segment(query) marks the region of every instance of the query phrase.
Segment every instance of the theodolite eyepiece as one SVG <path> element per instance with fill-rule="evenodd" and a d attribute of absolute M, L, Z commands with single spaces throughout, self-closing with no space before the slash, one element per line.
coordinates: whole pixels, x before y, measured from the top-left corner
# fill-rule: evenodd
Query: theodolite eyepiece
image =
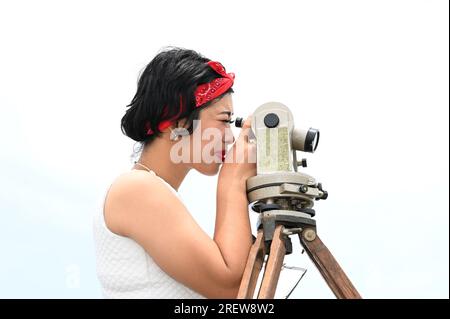
<path fill-rule="evenodd" d="M 235 120 L 235 127 L 241 128 L 243 125 L 244 120 L 243 119 L 242 117 L 237 117 Z"/>

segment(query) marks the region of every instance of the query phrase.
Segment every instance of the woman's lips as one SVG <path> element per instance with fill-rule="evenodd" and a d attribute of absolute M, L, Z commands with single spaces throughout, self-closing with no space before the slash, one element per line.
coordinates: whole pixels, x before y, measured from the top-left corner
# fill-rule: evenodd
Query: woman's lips
<path fill-rule="evenodd" d="M 223 151 L 215 152 L 215 154 L 216 156 L 221 159 L 222 163 L 225 159 L 226 154 L 226 150 L 221 150 Z"/>

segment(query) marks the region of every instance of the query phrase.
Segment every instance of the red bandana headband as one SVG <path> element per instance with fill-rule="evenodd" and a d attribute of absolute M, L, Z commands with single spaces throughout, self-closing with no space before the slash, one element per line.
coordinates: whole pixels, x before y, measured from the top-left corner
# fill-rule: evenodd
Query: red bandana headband
<path fill-rule="evenodd" d="M 235 77 L 235 73 L 226 73 L 225 69 L 222 64 L 216 61 L 209 61 L 207 64 L 215 71 L 222 76 L 211 81 L 211 82 L 199 85 L 196 90 L 195 93 L 196 108 L 201 106 L 206 103 L 218 97 L 228 90 L 233 85 Z M 170 126 L 174 120 L 178 118 L 181 113 L 183 109 L 183 103 L 181 95 L 180 98 L 180 110 L 176 116 L 169 120 L 162 121 L 158 126 L 159 131 L 163 130 Z M 147 135 L 150 135 L 154 133 L 150 127 L 150 123 L 148 122 L 146 123 Z M 163 118 L 167 112 L 167 108 L 164 109 Z"/>
<path fill-rule="evenodd" d="M 215 71 L 223 77 L 215 79 L 209 83 L 199 85 L 195 92 L 196 103 L 196 107 L 200 106 L 207 102 L 216 98 L 228 90 L 234 83 L 235 73 L 226 73 L 224 67 L 218 62 L 213 61 L 209 61 L 207 64 Z"/>

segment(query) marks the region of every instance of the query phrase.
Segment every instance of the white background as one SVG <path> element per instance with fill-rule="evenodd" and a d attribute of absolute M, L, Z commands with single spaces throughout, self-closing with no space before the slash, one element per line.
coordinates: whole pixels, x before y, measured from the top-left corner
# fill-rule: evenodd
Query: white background
<path fill-rule="evenodd" d="M 317 222 L 320 235 L 364 298 L 449 298 L 449 246 L 448 206 L 449 1 L 410 1 L 125 1 L 0 1 L 0 161 L 0 297 L 74 298 L 100 298 L 100 287 L 96 277 L 91 217 L 97 208 L 99 198 L 112 178 L 131 167 L 131 155 L 134 143 L 120 132 L 120 119 L 134 94 L 139 73 L 163 46 L 171 45 L 194 49 L 209 58 L 223 63 L 229 72 L 236 72 L 234 107 L 236 115 L 246 116 L 263 103 L 276 100 L 285 104 L 294 112 L 296 126 L 315 127 L 322 131 L 317 153 L 299 155 L 309 159 L 309 167 L 303 171 L 317 178 L 330 193 L 329 200 L 316 202 Z M 212 236 L 214 226 L 216 177 L 207 177 L 191 172 L 179 189 L 186 204 L 200 225 Z M 290 298 L 333 298 L 332 294 L 308 258 L 300 254 L 298 241 L 294 240 L 294 254 L 285 258 L 289 265 L 304 267 L 309 270 Z M 280 279 L 278 296 L 284 296 L 299 274 L 285 269 Z"/>

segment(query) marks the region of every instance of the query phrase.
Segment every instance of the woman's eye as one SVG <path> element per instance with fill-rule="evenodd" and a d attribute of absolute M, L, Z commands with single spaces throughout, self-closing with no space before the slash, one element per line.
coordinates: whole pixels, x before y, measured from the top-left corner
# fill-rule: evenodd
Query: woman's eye
<path fill-rule="evenodd" d="M 221 121 L 227 123 L 231 124 L 235 121 L 231 119 L 227 120 L 223 120 Z"/>

